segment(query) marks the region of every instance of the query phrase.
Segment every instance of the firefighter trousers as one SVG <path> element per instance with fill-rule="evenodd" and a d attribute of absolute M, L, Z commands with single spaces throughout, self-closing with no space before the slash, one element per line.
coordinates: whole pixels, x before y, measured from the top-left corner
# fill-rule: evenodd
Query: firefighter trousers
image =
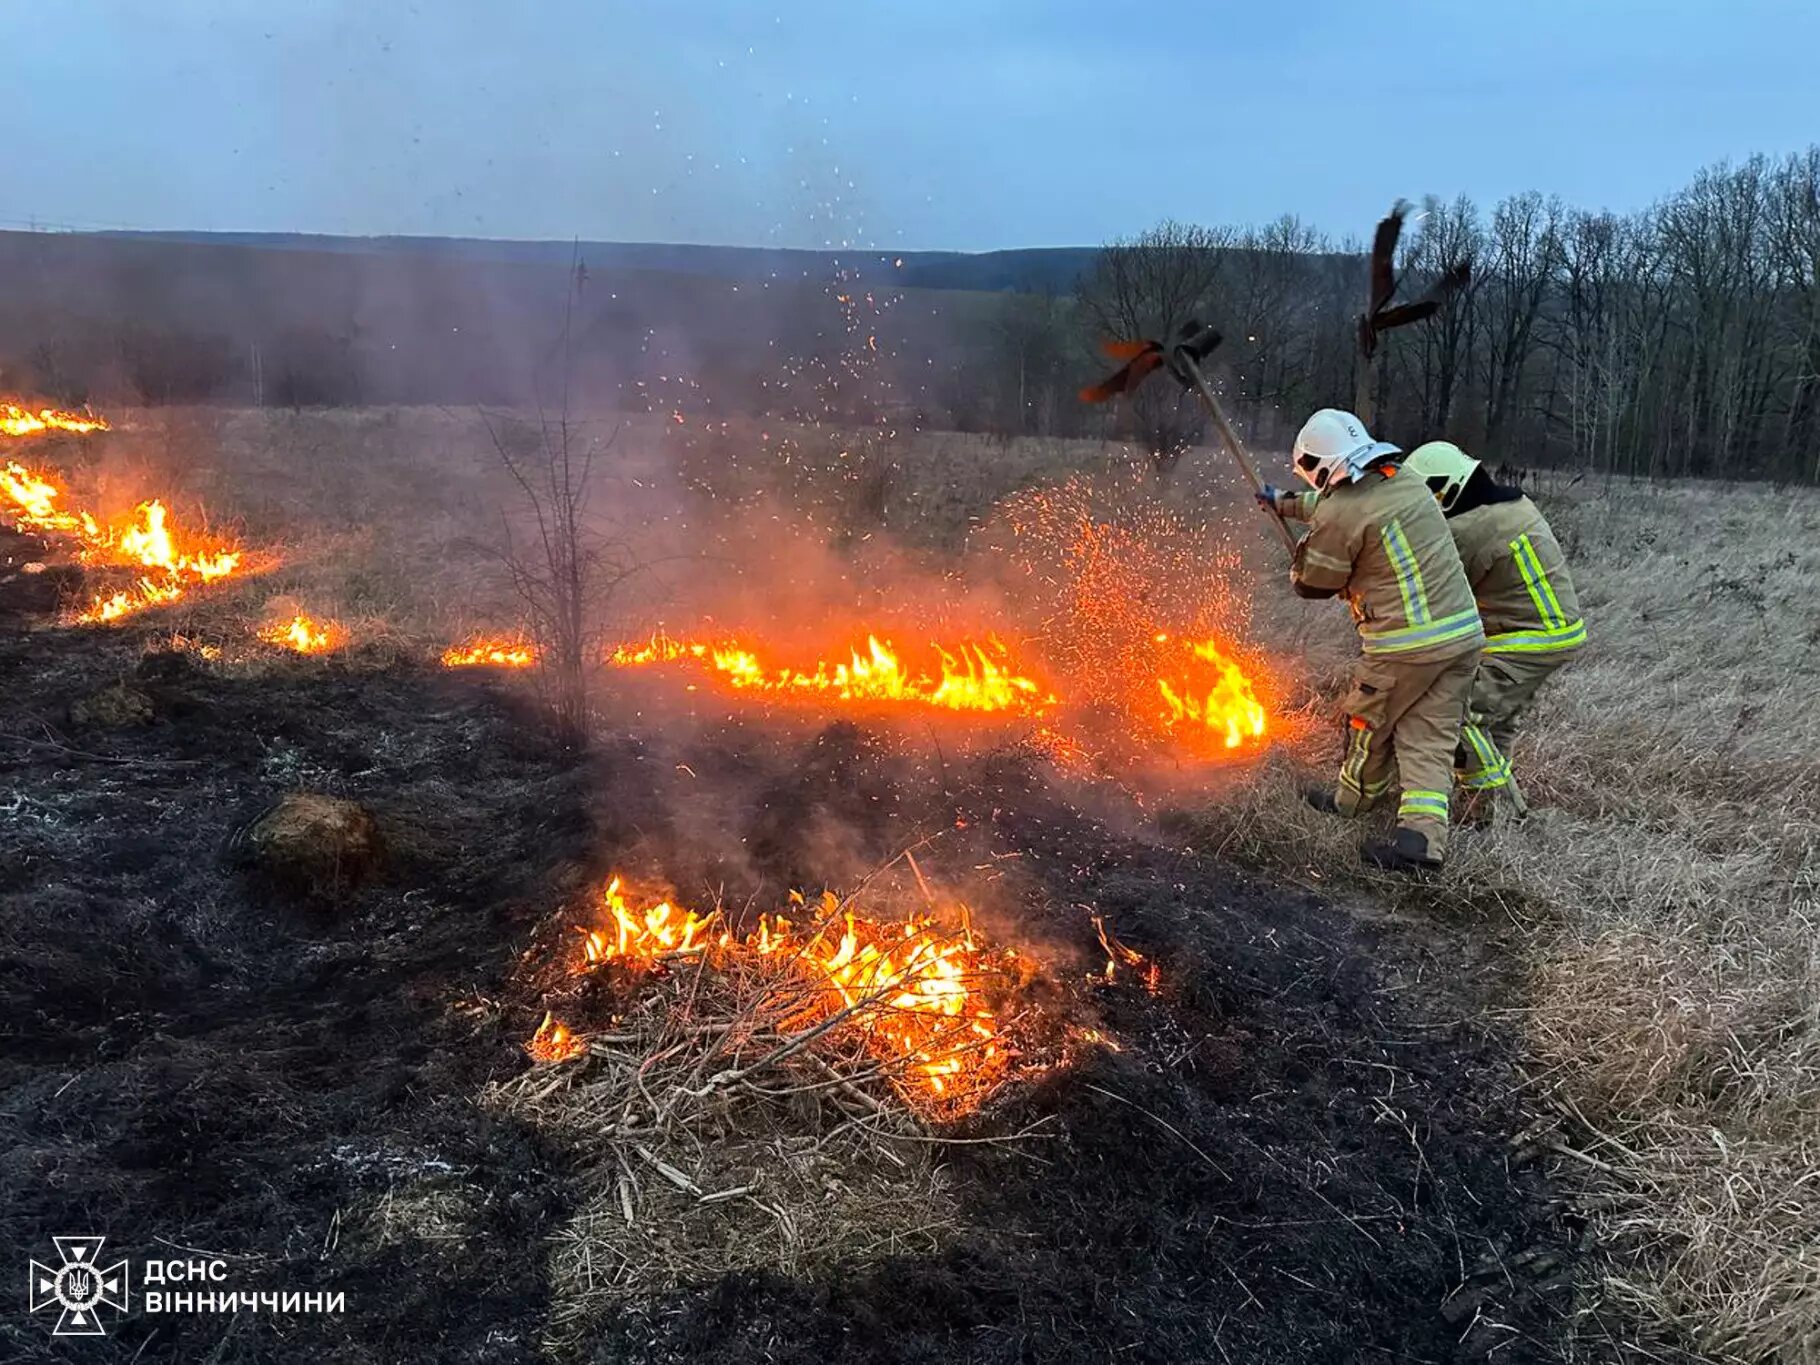
<path fill-rule="evenodd" d="M 1488 653 L 1482 656 L 1472 687 L 1466 720 L 1454 760 L 1461 788 L 1469 790 L 1492 790 L 1508 785 L 1511 777 L 1510 751 L 1521 717 L 1544 682 L 1574 655 L 1572 650 L 1529 654 Z"/>
<path fill-rule="evenodd" d="M 1353 685 L 1345 701 L 1349 738 L 1334 797 L 1342 814 L 1361 815 L 1380 803 L 1395 782 L 1400 788 L 1397 825 L 1425 835 L 1431 857 L 1444 856 L 1455 749 L 1459 742 L 1479 654 L 1477 641 L 1465 652 L 1437 660 L 1412 661 L 1366 655 L 1355 666 Z"/>

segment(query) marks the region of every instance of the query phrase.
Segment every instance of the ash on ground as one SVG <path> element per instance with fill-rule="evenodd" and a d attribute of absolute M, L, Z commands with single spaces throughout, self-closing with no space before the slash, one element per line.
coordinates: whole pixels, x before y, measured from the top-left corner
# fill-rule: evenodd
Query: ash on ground
<path fill-rule="evenodd" d="M 248 677 L 142 659 L 152 627 L 106 632 L 36 628 L 0 637 L 0 683 L 12 703 L 0 737 L 0 1005 L 9 1024 L 0 1116 L 7 1244 L 42 1257 L 53 1235 L 89 1230 L 130 1259 L 201 1247 L 228 1258 L 241 1289 L 345 1292 L 342 1317 L 127 1316 L 83 1352 L 94 1361 L 1010 1361 L 1611 1360 L 1623 1349 L 1576 1306 L 1600 1262 L 1536 1166 L 1515 1162 L 1508 1138 L 1525 1125 L 1508 1043 L 1483 1021 L 1497 972 L 1459 936 L 1368 920 L 1082 813 L 1025 751 L 936 758 L 851 725 L 803 737 L 747 722 L 677 740 L 612 728 L 583 759 L 544 743 L 509 682 L 404 666 L 301 662 Z M 1069 987 L 1054 1007 L 1110 1039 L 1013 1086 L 961 1127 L 906 1134 L 898 1185 L 827 1146 L 795 1208 L 841 1219 L 842 1237 L 716 1263 L 714 1207 L 688 1197 L 682 1274 L 630 1277 L 623 1293 L 593 1294 L 575 1238 L 626 1209 L 590 1159 L 588 1132 L 495 1100 L 527 1075 L 523 1043 L 538 1023 L 528 956 L 610 867 L 635 862 L 736 901 L 874 864 L 935 828 L 928 873 L 981 893 L 993 932 L 1017 933 Z M 359 803 L 384 831 L 385 860 L 323 903 L 251 872 L 232 851 L 251 821 L 298 789 Z M 67 703 L 127 679 L 152 707 L 144 724 L 76 731 Z M 1105 960 L 1093 914 L 1159 970 L 1085 986 Z M 45 1324 L 17 1314 L 0 1326 L 10 1360 L 63 1359 Z M 724 1229 L 770 1216 L 729 1199 Z"/>

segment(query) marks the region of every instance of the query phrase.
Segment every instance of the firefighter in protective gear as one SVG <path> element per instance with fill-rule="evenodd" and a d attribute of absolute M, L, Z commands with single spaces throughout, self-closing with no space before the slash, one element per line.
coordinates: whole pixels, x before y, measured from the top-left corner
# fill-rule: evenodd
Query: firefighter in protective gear
<path fill-rule="evenodd" d="M 1435 441 L 1420 446 L 1404 461 L 1404 474 L 1422 482 L 1441 507 L 1468 575 L 1487 636 L 1456 758 L 1461 787 L 1470 791 L 1515 792 L 1509 756 L 1519 719 L 1544 681 L 1575 655 L 1588 637 L 1563 551 L 1539 509 L 1521 490 L 1495 483 L 1480 463 L 1451 442 Z"/>
<path fill-rule="evenodd" d="M 1445 854 L 1454 756 L 1484 635 L 1469 583 L 1440 508 L 1422 481 L 1402 476 L 1398 447 L 1373 440 L 1356 415 L 1326 408 L 1310 417 L 1295 441 L 1294 470 L 1313 490 L 1297 494 L 1267 493 L 1267 500 L 1280 515 L 1309 522 L 1292 562 L 1291 582 L 1298 595 L 1309 598 L 1340 596 L 1348 603 L 1358 629 L 1362 651 L 1345 705 L 1349 726 L 1348 745 L 1335 790 L 1309 793 L 1311 805 L 1346 816 L 1363 814 L 1387 796 L 1394 781 L 1400 787 L 1395 841 L 1367 844 L 1361 853 L 1367 863 L 1399 871 L 1439 866 Z"/>

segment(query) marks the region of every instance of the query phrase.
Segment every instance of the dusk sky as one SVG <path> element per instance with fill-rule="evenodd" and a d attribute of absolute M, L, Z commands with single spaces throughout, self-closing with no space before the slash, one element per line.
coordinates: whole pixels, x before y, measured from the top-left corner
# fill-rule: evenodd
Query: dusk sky
<path fill-rule="evenodd" d="M 1256 223 L 1289 211 L 1336 235 L 1362 235 L 1395 197 L 1465 192 L 1484 202 L 1531 187 L 1584 206 L 1634 209 L 1682 185 L 1705 163 L 1796 150 L 1820 138 L 1820 5 L 1810 0 L 1533 0 L 1520 4 L 1404 0 L 1139 6 L 1082 0 L 612 3 L 601 0 L 263 0 L 43 0 L 0 8 L 0 39 L 14 56 L 0 98 L 7 145 L 0 225 L 218 229 L 974 249 L 1096 243 L 1171 217 L 1206 223 Z"/>

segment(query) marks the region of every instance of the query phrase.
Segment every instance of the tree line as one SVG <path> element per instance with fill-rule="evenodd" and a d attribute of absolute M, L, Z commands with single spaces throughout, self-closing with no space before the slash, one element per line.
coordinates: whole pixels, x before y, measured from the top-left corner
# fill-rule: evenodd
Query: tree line
<path fill-rule="evenodd" d="M 1820 146 L 1774 161 L 1763 157 L 1703 169 L 1686 188 L 1635 214 L 1580 210 L 1536 193 L 1515 194 L 1485 211 L 1465 197 L 1424 200 L 1399 251 L 1398 270 L 1417 286 L 1459 260 L 1471 264 L 1471 281 L 1426 322 L 1392 334 L 1379 382 L 1376 426 L 1384 437 L 1406 443 L 1443 435 L 1492 460 L 1647 477 L 1707 476 L 1820 481 Z M 975 336 L 970 374 L 986 382 L 952 406 L 961 424 L 1008 434 L 1114 435 L 1144 442 L 1163 471 L 1201 434 L 1200 413 L 1163 380 L 1109 414 L 1081 406 L 1073 394 L 1104 362 L 1093 354 L 1100 337 L 1166 336 L 1190 316 L 1215 323 L 1227 337 L 1213 363 L 1217 383 L 1258 442 L 1284 444 L 1312 408 L 1351 405 L 1357 362 L 1356 322 L 1367 288 L 1364 246 L 1331 240 L 1289 216 L 1260 229 L 1211 228 L 1167 221 L 1133 239 L 1107 244 L 1071 295 L 1006 295 Z"/>

